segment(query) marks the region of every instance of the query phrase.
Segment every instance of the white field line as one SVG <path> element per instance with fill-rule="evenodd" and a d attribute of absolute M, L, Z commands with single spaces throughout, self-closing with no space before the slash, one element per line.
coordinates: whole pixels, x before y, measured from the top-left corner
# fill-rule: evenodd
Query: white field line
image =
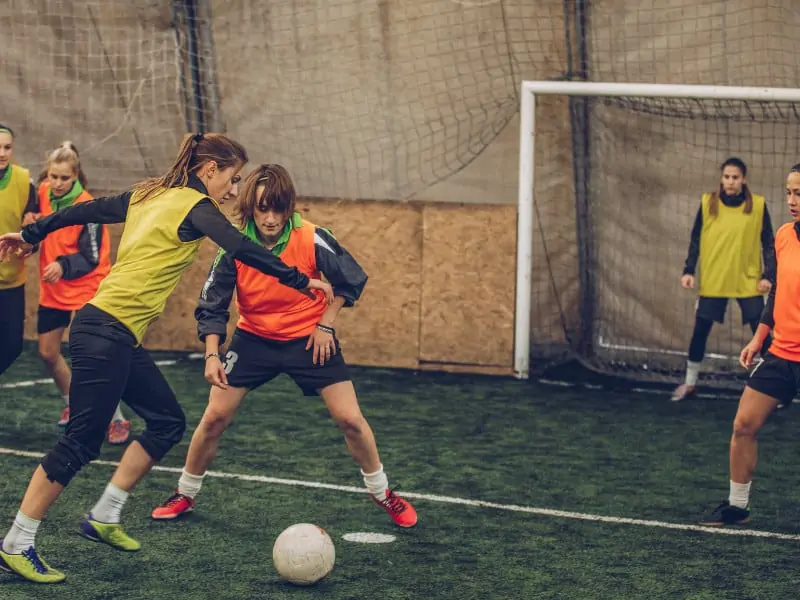
<path fill-rule="evenodd" d="M 55 382 L 52 378 L 45 378 L 41 379 L 37 379 L 13 382 L 0 384 L 0 389 L 11 389 L 25 387 L 29 387 L 37 385 L 43 385 L 53 383 Z M 170 360 L 165 360 L 155 361 L 156 366 L 173 366 L 180 362 L 176 359 L 172 359 Z M 187 356 L 188 360 L 195 360 L 199 358 L 203 358 L 204 355 L 195 353 Z"/>
<path fill-rule="evenodd" d="M 404 491 L 401 493 L 404 497 L 433 502 L 530 514 L 549 517 L 617 524 L 735 536 L 796 541 L 800 540 L 800 535 L 749 529 L 734 529 L 703 527 L 695 525 L 672 523 L 659 521 L 607 516 L 542 508 L 505 504 L 455 497 Z M 317 489 L 323 489 L 351 493 L 366 493 L 365 488 L 317 482 L 253 475 L 208 471 L 208 477 Z M 44 453 L 18 450 L 0 447 L 0 455 L 9 455 L 21 457 L 39 459 L 43 458 Z M 178 474 L 182 473 L 182 468 L 168 467 L 156 465 L 154 471 Z M 96 460 L 93 464 L 117 467 L 119 463 L 114 461 Z"/>

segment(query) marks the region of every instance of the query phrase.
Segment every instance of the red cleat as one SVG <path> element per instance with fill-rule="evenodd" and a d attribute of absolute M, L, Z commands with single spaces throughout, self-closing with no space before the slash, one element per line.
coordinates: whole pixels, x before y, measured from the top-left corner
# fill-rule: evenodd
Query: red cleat
<path fill-rule="evenodd" d="M 175 519 L 184 514 L 194 511 L 195 500 L 188 496 L 177 492 L 159 506 L 154 509 L 151 515 L 152 519 L 161 520 L 170 520 Z"/>
<path fill-rule="evenodd" d="M 414 527 L 417 523 L 418 517 L 415 509 L 408 501 L 398 496 L 391 490 L 387 490 L 385 499 L 380 500 L 372 494 L 371 496 L 376 503 L 385 509 L 396 525 L 406 528 Z"/>

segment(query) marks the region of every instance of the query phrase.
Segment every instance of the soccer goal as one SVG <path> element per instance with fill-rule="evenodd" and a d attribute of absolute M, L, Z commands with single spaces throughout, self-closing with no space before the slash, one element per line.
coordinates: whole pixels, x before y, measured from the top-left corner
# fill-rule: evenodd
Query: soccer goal
<path fill-rule="evenodd" d="M 701 195 L 719 188 L 721 163 L 730 156 L 740 157 L 748 166 L 747 183 L 752 193 L 765 196 L 774 231 L 789 219 L 782 196 L 786 173 L 800 158 L 800 89 L 554 81 L 524 81 L 521 87 L 517 278 L 514 365 L 516 377 L 526 378 L 555 356 L 572 355 L 595 370 L 636 379 L 676 380 L 681 376 L 693 327 L 697 291 L 681 289 L 680 280 Z M 730 302 L 723 324 L 715 324 L 706 352 L 705 371 L 721 383 L 741 376 L 735 360 L 751 334 L 735 302 Z"/>

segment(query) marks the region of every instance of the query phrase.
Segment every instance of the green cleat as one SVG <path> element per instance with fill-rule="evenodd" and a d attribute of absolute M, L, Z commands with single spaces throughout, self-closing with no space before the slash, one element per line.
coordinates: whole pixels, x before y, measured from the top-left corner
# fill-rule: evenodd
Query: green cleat
<path fill-rule="evenodd" d="M 107 544 L 119 550 L 130 552 L 138 551 L 142 546 L 138 541 L 127 535 L 119 523 L 103 523 L 92 519 L 91 513 L 82 522 L 80 526 L 80 534 L 90 540 Z"/>
<path fill-rule="evenodd" d="M 67 578 L 64 573 L 50 567 L 38 554 L 33 545 L 20 554 L 9 554 L 2 551 L 2 539 L 0 539 L 0 569 L 9 572 L 14 573 L 27 580 L 36 583 L 58 583 L 63 581 Z"/>

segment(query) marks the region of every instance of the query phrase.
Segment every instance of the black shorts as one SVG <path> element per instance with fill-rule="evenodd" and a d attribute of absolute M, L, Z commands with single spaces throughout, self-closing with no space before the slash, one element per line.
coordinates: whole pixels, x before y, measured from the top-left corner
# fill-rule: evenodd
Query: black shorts
<path fill-rule="evenodd" d="M 768 351 L 765 355 L 763 361 L 756 366 L 751 373 L 746 386 L 774 398 L 781 404 L 790 405 L 800 385 L 800 362 L 790 361 L 776 356 Z"/>
<path fill-rule="evenodd" d="M 729 299 L 728 298 L 706 297 L 698 297 L 696 315 L 723 324 Z M 741 312 L 743 325 L 749 324 L 760 319 L 765 306 L 765 302 L 763 296 L 756 296 L 744 298 L 735 298 L 738 304 Z"/>
<path fill-rule="evenodd" d="M 65 328 L 69 326 L 73 315 L 72 311 L 68 311 L 46 307 L 39 305 L 37 319 L 37 333 L 41 335 L 60 328 Z"/>
<path fill-rule="evenodd" d="M 312 363 L 313 351 L 305 349 L 308 339 L 307 337 L 289 341 L 280 341 L 265 339 L 240 329 L 236 329 L 224 358 L 229 386 L 254 389 L 270 381 L 282 373 L 288 374 L 307 396 L 314 396 L 321 389 L 333 384 L 350 380 L 349 371 L 342 355 L 338 340 L 335 340 L 337 353 L 322 365 Z"/>

